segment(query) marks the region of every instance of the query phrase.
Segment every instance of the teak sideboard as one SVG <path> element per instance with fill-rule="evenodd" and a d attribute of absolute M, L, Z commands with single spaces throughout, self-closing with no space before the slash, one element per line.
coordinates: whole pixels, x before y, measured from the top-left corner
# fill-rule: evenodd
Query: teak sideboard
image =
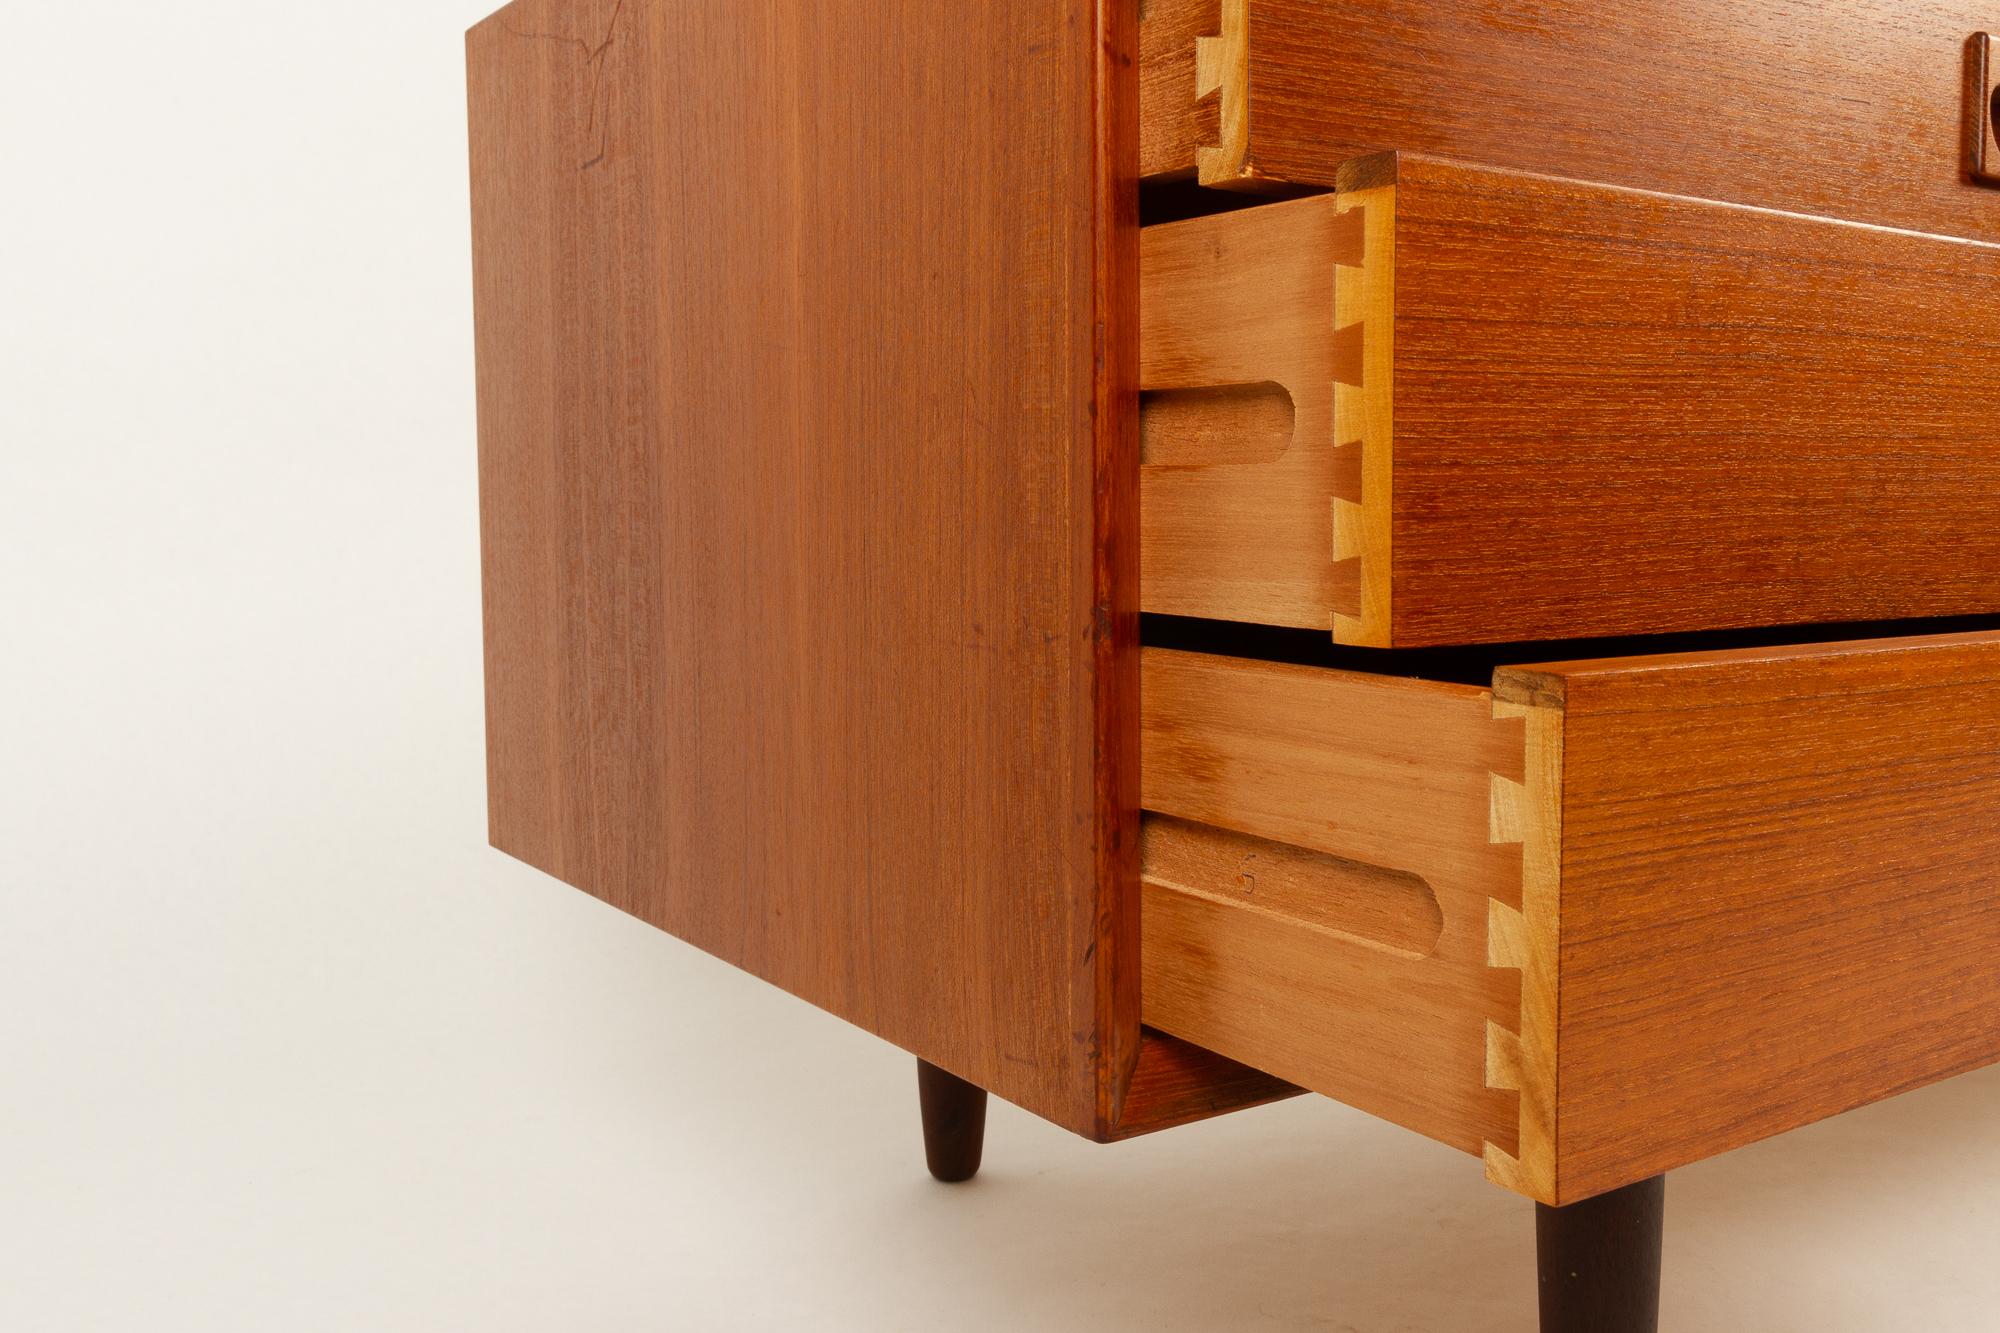
<path fill-rule="evenodd" d="M 495 846 L 914 1052 L 931 1170 L 945 1180 L 976 1171 L 987 1092 L 1106 1143 L 1311 1090 L 1457 1147 L 1538 1207 L 1543 1328 L 1618 1332 L 1655 1326 L 1664 1172 L 2000 1057 L 2000 174 L 1992 0 L 1733 0 L 1548 0 L 517 0 L 468 34 L 491 827 Z"/>

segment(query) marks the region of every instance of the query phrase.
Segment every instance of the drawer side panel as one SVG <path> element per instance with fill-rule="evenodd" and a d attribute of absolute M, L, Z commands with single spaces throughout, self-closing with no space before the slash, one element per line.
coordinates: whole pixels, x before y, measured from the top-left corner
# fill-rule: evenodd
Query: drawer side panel
<path fill-rule="evenodd" d="M 1520 1093 L 1487 1084 L 1488 1028 L 1519 1029 L 1523 1005 L 1521 971 L 1492 965 L 1487 935 L 1494 901 L 1520 905 L 1522 848 L 1490 842 L 1490 795 L 1496 772 L 1518 784 L 1524 778 L 1522 722 L 1495 718 L 1487 691 L 1148 649 L 1142 654 L 1144 803 L 1151 812 L 1144 837 L 1143 1000 L 1147 1024 L 1475 1154 L 1519 1149 Z M 1357 898 L 1410 911 L 1407 929 L 1390 928 L 1355 906 Z M 1317 864 L 1325 911 L 1298 910 Z M 1261 839 L 1302 851 L 1259 849 Z"/>
<path fill-rule="evenodd" d="M 1150 227 L 1141 237 L 1141 428 L 1149 447 L 1140 470 L 1142 606 L 1152 612 L 1313 628 L 1353 643 L 1386 646 L 1391 628 L 1390 533 L 1393 426 L 1395 187 L 1370 183 L 1350 191 Z M 1185 406 L 1206 404 L 1198 417 Z"/>

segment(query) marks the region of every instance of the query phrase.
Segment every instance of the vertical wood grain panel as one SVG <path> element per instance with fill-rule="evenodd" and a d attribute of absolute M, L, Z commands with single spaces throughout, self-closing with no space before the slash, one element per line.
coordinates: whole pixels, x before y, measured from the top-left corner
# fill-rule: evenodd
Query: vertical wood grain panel
<path fill-rule="evenodd" d="M 518 0 L 469 34 L 492 830 L 495 845 L 1072 1129 L 1108 1137 L 1138 1051 L 1136 852 L 1136 89 L 1129 7 L 1086 0 L 824 5 L 795 0 Z"/>

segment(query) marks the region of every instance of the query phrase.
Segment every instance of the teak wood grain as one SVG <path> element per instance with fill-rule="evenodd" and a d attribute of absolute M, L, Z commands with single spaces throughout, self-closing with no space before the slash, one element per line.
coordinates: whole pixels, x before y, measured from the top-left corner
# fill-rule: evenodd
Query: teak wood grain
<path fill-rule="evenodd" d="M 1142 245 L 1142 384 L 1180 390 L 1273 380 L 1294 390 L 1292 446 L 1275 457 L 1144 467 L 1145 602 L 1150 611 L 1329 628 L 1344 643 L 1423 646 L 2000 612 L 2000 456 L 1992 437 L 2000 411 L 2000 326 L 1969 314 L 2000 303 L 2000 246 L 1402 156 L 1351 164 L 1348 192 L 1149 227 Z M 1326 424 L 1332 383 L 1373 415 Z M 1382 237 L 1361 250 L 1353 212 L 1362 207 Z"/>
<path fill-rule="evenodd" d="M 1398 149 L 1658 191 L 2000 241 L 2000 196 L 1970 183 L 1970 147 L 1984 128 L 1971 84 L 1968 38 L 2000 23 L 1987 0 L 1832 0 L 1807 8 L 1782 0 L 1559 0 L 1533 5 L 1495 5 L 1486 0 L 1147 0 L 1142 41 L 1142 164 L 1146 176 L 1199 174 L 1213 185 L 1334 184 L 1341 162 L 1365 154 Z M 1200 77 L 1196 44 L 1238 32 L 1247 55 L 1225 82 Z M 1239 124 L 1223 133 L 1225 107 Z"/>
<path fill-rule="evenodd" d="M 1136 634 L 1136 14 L 1091 0 L 823 5 L 803 1 L 519 0 L 469 33 L 492 840 L 498 847 L 914 1051 L 921 1058 L 1088 1136 L 1113 1137 L 1139 1057 Z M 1212 1104 L 1249 1085 L 1225 1071 Z"/>
<path fill-rule="evenodd" d="M 1564 664 L 1500 672 L 1495 689 L 1503 698 L 1562 714 L 1559 1004 L 1554 1137 L 1558 1203 L 1590 1196 L 2000 1058 L 2000 633 Z"/>

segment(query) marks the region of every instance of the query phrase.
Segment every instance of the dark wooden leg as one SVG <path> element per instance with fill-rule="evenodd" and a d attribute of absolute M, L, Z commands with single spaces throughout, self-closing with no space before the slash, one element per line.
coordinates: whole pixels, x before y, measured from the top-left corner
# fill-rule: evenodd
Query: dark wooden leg
<path fill-rule="evenodd" d="M 1664 1174 L 1561 1209 L 1537 1205 L 1538 1266 L 1542 1333 L 1657 1333 L 1665 1179 Z"/>
<path fill-rule="evenodd" d="M 931 1174 L 940 1182 L 959 1183 L 972 1179 L 981 1164 L 988 1092 L 926 1062 L 918 1060 L 918 1084 L 927 1164 Z"/>

